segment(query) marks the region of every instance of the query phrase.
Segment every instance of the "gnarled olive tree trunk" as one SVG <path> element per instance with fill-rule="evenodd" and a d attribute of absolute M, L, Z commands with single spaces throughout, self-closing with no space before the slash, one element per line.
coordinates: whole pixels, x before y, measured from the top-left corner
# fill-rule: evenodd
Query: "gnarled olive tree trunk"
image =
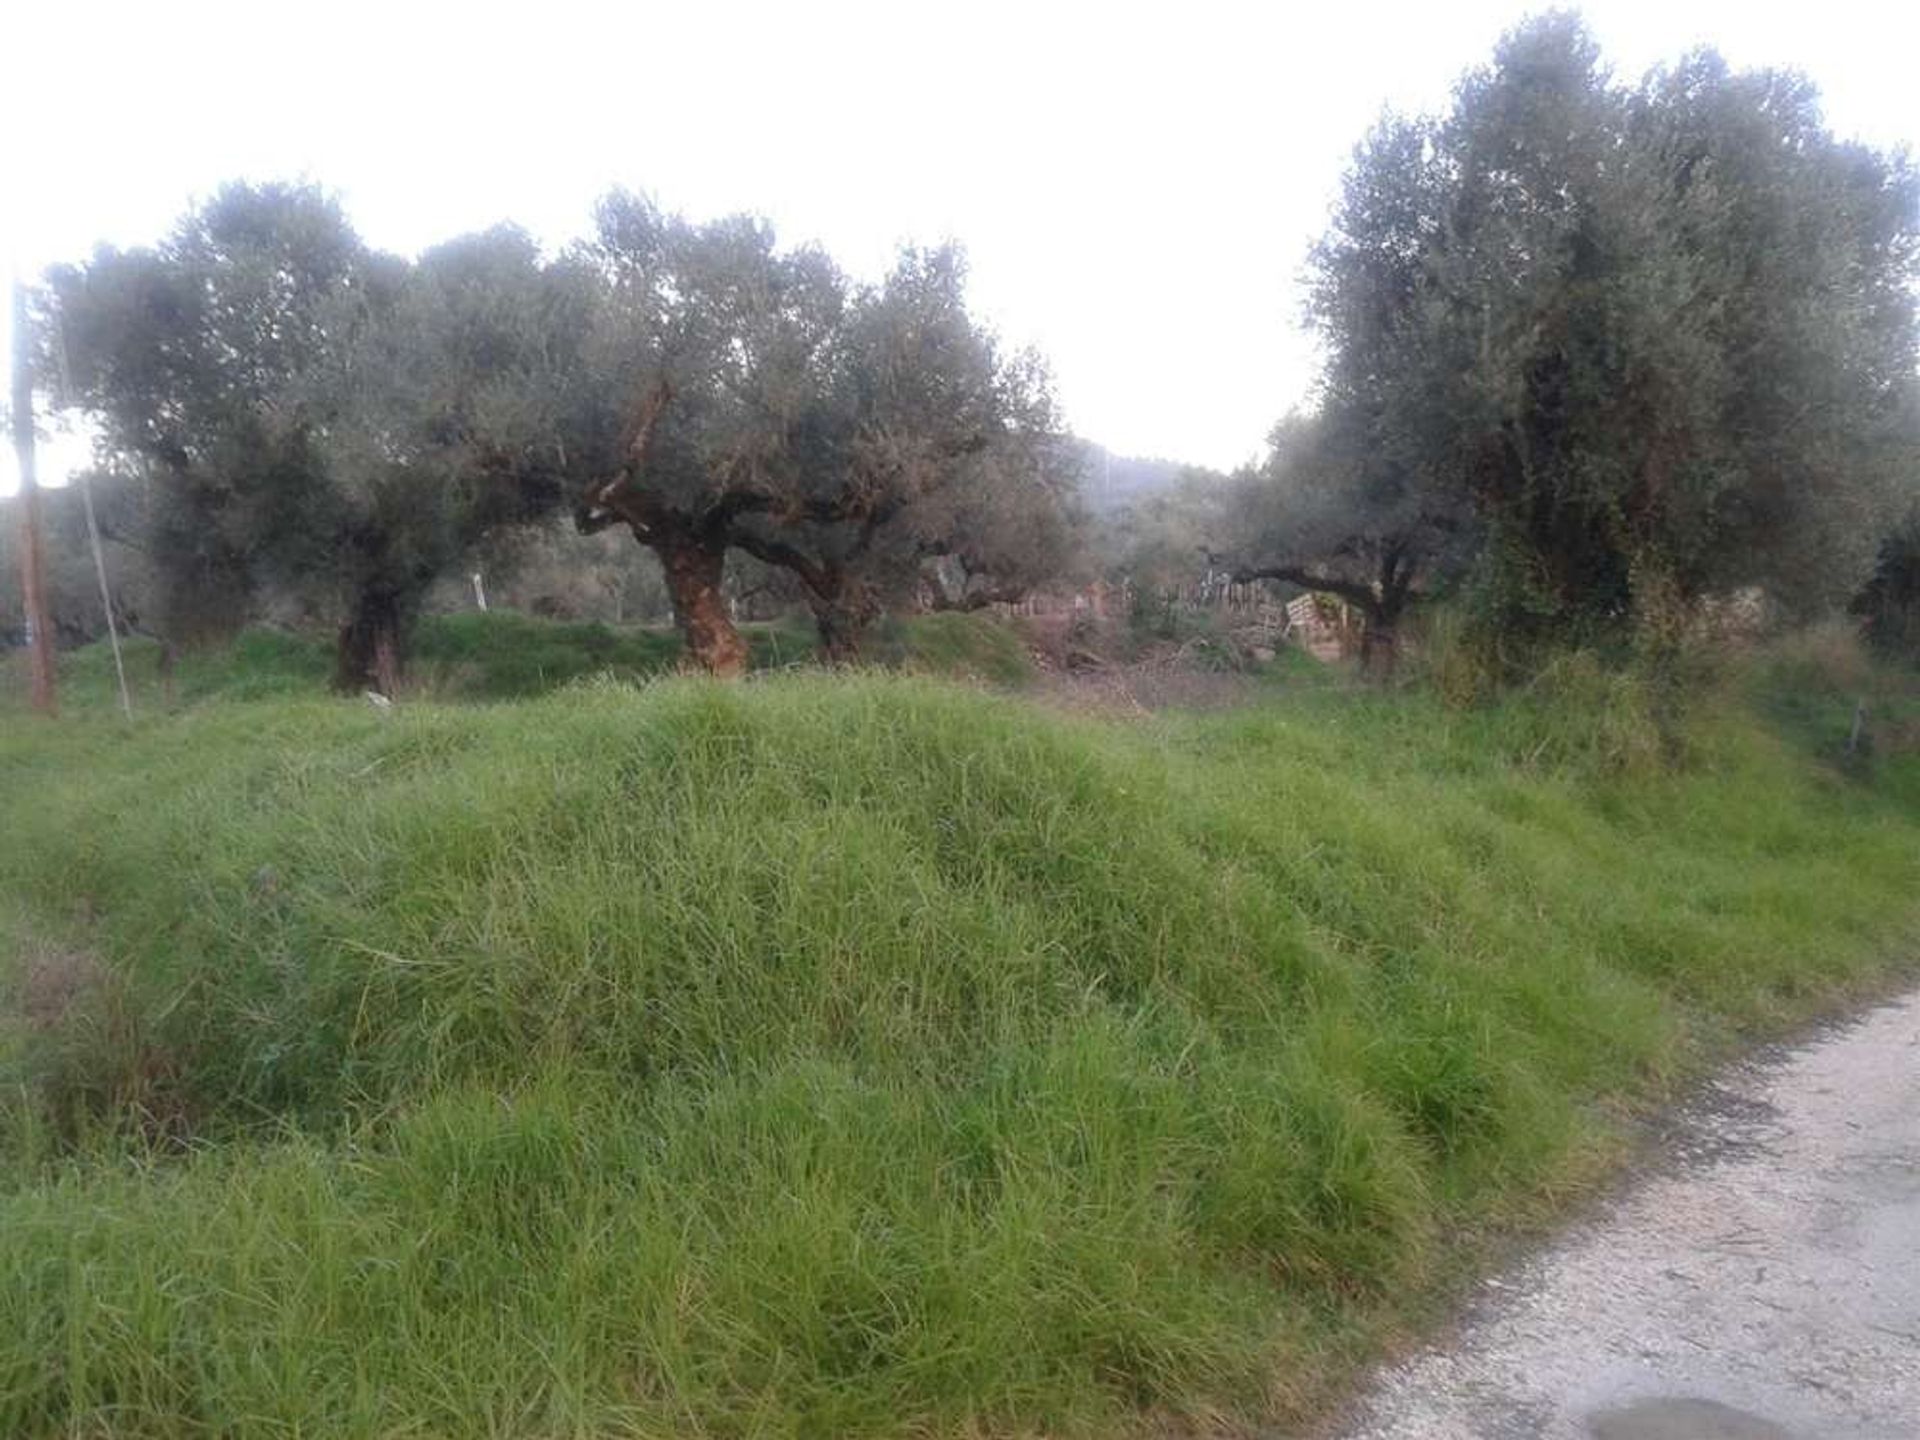
<path fill-rule="evenodd" d="M 660 378 L 637 397 L 616 473 L 589 490 L 575 515 L 576 528 L 589 535 L 615 524 L 626 523 L 638 542 L 652 550 L 660 561 L 688 661 L 719 677 L 737 677 L 747 670 L 748 649 L 733 620 L 723 589 L 729 514 L 725 507 L 711 507 L 703 517 L 673 506 L 642 485 L 651 438 L 672 398 L 672 386 Z"/>
<path fill-rule="evenodd" d="M 392 698 L 402 677 L 404 659 L 403 644 L 405 609 L 401 596 L 386 588 L 363 589 L 346 624 L 339 631 L 333 687 L 343 692 L 370 690 Z"/>
<path fill-rule="evenodd" d="M 1333 594 L 1359 609 L 1362 617 L 1360 660 L 1362 672 L 1373 679 L 1392 679 L 1398 663 L 1400 625 L 1413 600 L 1417 557 L 1407 547 L 1389 547 L 1380 557 L 1377 580 L 1365 582 L 1328 574 L 1305 565 L 1242 566 L 1234 570 L 1233 579 L 1239 583 L 1276 578 L 1309 590 Z"/>
<path fill-rule="evenodd" d="M 723 589 L 726 546 L 723 538 L 680 527 L 651 527 L 643 535 L 636 526 L 636 533 L 659 557 L 688 660 L 716 676 L 730 679 L 746 673 L 749 650 L 734 622 Z"/>
<path fill-rule="evenodd" d="M 810 607 L 816 626 L 821 658 L 829 665 L 851 664 L 859 659 L 862 639 L 879 612 L 865 593 L 828 597 L 812 596 Z"/>
<path fill-rule="evenodd" d="M 1399 653 L 1398 614 L 1389 613 L 1379 606 L 1362 608 L 1359 660 L 1363 674 L 1375 679 L 1392 679 L 1397 668 Z"/>
<path fill-rule="evenodd" d="M 739 527 L 730 533 L 731 542 L 765 564 L 788 571 L 802 582 L 817 631 L 821 658 L 832 666 L 857 660 L 862 639 L 883 608 L 873 585 L 845 562 L 821 560 L 795 545 L 748 527 Z"/>

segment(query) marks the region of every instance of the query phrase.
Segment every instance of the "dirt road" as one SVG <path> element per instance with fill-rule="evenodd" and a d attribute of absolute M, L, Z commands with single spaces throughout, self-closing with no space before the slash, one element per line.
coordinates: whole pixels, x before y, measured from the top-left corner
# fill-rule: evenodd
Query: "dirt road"
<path fill-rule="evenodd" d="M 1339 1435 L 1352 1440 L 1920 1440 L 1920 993 L 1806 1045 L 1736 1071 L 1681 1117 L 1666 1161 L 1552 1248 L 1490 1282 L 1455 1335 L 1381 1374 Z"/>

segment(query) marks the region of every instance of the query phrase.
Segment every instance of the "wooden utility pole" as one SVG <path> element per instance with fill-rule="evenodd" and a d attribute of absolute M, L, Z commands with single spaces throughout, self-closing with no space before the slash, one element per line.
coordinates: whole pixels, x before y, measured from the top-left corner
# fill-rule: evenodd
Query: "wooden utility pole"
<path fill-rule="evenodd" d="M 54 715 L 56 706 L 51 623 L 46 601 L 40 502 L 35 469 L 32 351 L 25 286 L 16 277 L 13 283 L 12 307 L 13 341 L 12 432 L 18 462 L 21 536 L 20 541 L 25 613 L 29 634 L 30 700 L 35 711 Z"/>

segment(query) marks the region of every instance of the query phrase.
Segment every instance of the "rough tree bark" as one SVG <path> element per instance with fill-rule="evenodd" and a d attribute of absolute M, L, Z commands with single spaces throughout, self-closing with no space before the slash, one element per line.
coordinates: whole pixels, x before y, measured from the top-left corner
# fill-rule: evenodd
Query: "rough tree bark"
<path fill-rule="evenodd" d="M 831 666 L 857 662 L 864 634 L 879 614 L 880 608 L 867 586 L 843 580 L 824 592 L 810 592 L 810 607 L 815 621 L 822 658 Z"/>
<path fill-rule="evenodd" d="M 402 638 L 405 612 L 400 596 L 385 588 L 371 588 L 360 593 L 351 616 L 338 635 L 334 687 L 340 691 L 372 690 L 391 699 L 396 693 L 403 670 Z"/>
<path fill-rule="evenodd" d="M 638 483 L 645 470 L 648 445 L 673 394 L 667 381 L 659 379 L 640 396 L 629 421 L 619 471 L 590 490 L 575 516 L 576 527 L 587 535 L 623 522 L 660 560 L 688 660 L 716 676 L 732 679 L 747 669 L 748 647 L 735 626 L 722 587 L 730 517 L 724 507 L 715 506 L 706 517 L 690 518 L 671 509 Z"/>
<path fill-rule="evenodd" d="M 821 659 L 832 666 L 856 661 L 865 632 L 880 614 L 881 606 L 871 587 L 844 564 L 820 561 L 789 543 L 743 527 L 730 535 L 734 544 L 765 564 L 786 570 L 800 580 L 807 592 L 809 607 L 815 622 Z"/>
<path fill-rule="evenodd" d="M 702 534 L 682 527 L 656 526 L 643 535 L 636 525 L 635 535 L 654 550 L 660 561 L 688 658 L 714 676 L 731 679 L 746 673 L 749 649 L 734 623 L 722 588 L 726 547 L 723 537 Z"/>

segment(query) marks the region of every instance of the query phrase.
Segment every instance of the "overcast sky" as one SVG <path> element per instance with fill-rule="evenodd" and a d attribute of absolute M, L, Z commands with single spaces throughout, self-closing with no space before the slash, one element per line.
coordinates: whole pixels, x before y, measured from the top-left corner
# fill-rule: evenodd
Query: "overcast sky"
<path fill-rule="evenodd" d="M 403 252 L 508 218 L 555 246 L 582 231 L 594 196 L 618 182 L 700 218 L 742 208 L 770 215 L 787 241 L 818 240 L 854 273 L 876 274 L 899 241 L 959 238 L 971 251 L 976 301 L 1010 342 L 1036 344 L 1051 358 L 1070 423 L 1113 449 L 1228 466 L 1257 453 L 1270 424 L 1306 395 L 1315 355 L 1298 322 L 1298 271 L 1354 142 L 1383 107 L 1437 109 L 1461 69 L 1485 59 L 1500 32 L 1539 6 L 1496 0 L 1299 7 L 1256 3 L 793 3 L 424 4 L 14 1 L 0 16 L 8 187 L 4 210 L 10 258 L 30 271 L 106 242 L 147 243 L 222 179 L 304 176 L 335 189 L 370 242 Z M 1762 0 L 1597 0 L 1584 9 L 1615 73 L 1630 77 L 1705 40 L 1740 65 L 1795 64 L 1820 83 L 1834 128 L 1885 145 L 1920 142 L 1920 5 L 1889 0 L 1768 5 Z M 66 468 L 57 446 L 42 472 Z"/>

